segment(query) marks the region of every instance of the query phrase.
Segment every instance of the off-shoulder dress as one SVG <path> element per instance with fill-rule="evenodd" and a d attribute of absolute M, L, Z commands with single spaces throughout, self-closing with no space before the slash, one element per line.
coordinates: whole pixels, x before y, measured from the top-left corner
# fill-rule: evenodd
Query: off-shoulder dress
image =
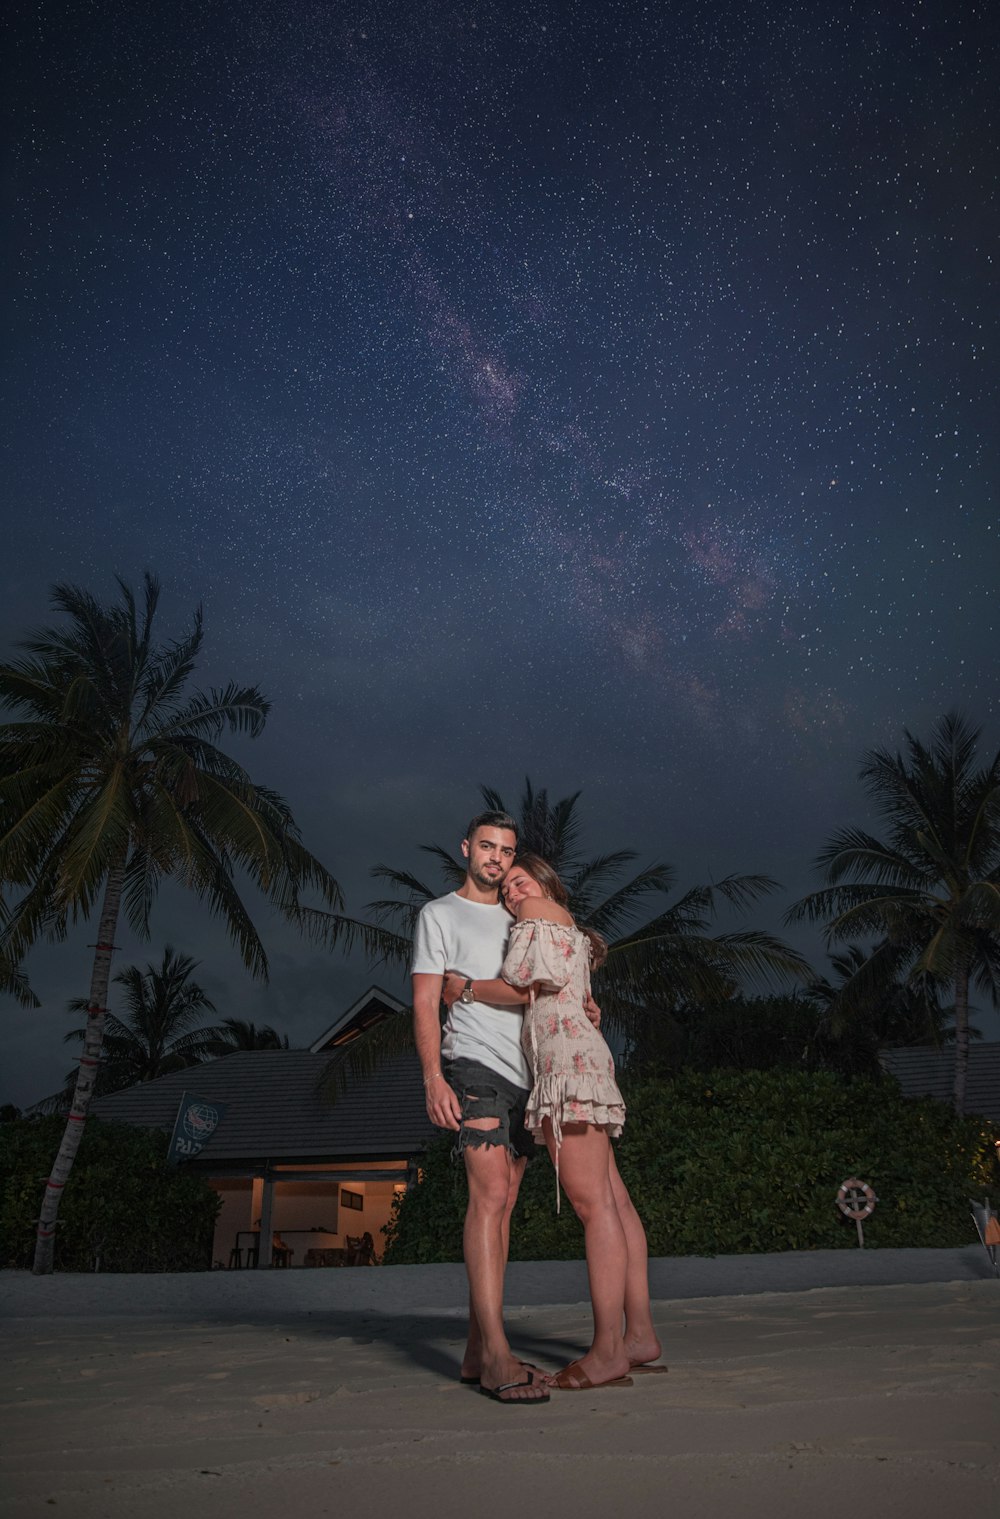
<path fill-rule="evenodd" d="M 613 1138 L 621 1133 L 626 1109 L 615 1079 L 613 1059 L 607 1043 L 587 1017 L 583 1007 L 590 990 L 590 939 L 577 928 L 538 918 L 525 918 L 513 926 L 501 975 L 516 988 L 535 988 L 523 1018 L 522 1045 L 534 1079 L 526 1107 L 525 1125 L 540 1140 L 543 1120 L 550 1118 L 556 1145 L 561 1145 L 563 1124 L 584 1123 L 601 1127 Z"/>

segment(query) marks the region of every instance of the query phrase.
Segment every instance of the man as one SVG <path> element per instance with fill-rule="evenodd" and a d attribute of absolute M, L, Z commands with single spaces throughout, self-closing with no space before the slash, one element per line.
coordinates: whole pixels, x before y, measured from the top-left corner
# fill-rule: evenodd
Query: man
<path fill-rule="evenodd" d="M 470 1191 L 463 1237 L 470 1296 L 469 1334 L 461 1371 L 463 1381 L 479 1381 L 480 1390 L 500 1402 L 546 1402 L 549 1396 L 543 1376 L 513 1355 L 503 1325 L 503 1284 L 509 1246 L 510 1219 L 533 1141 L 522 1123 L 532 1077 L 520 1045 L 522 1012 L 528 994 L 511 987 L 509 1004 L 483 1004 L 475 999 L 475 981 L 499 978 L 512 919 L 499 901 L 499 891 L 516 855 L 517 824 L 503 812 L 486 812 L 473 818 L 461 847 L 468 866 L 464 883 L 457 890 L 423 907 L 417 923 L 412 970 L 415 1039 L 423 1070 L 428 1114 L 434 1125 L 457 1132 L 456 1152 L 463 1157 Z M 439 1011 L 444 973 L 460 969 L 467 978 L 465 989 L 449 1011 L 442 1035 Z"/>

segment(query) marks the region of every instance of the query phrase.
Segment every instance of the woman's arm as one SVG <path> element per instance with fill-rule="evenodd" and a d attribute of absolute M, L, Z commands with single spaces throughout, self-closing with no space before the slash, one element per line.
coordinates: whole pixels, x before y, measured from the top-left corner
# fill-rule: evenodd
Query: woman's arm
<path fill-rule="evenodd" d="M 475 1000 L 497 1006 L 522 1006 L 529 1002 L 529 992 L 512 986 L 501 978 L 486 980 L 477 978 L 473 980 L 472 985 Z M 446 1006 L 450 1008 L 458 998 L 466 983 L 467 978 L 459 972 L 446 971 L 441 996 Z"/>

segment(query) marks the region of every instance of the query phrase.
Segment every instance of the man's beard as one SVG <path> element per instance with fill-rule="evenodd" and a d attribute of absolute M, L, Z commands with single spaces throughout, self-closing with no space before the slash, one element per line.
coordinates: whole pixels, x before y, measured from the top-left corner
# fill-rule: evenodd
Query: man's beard
<path fill-rule="evenodd" d="M 480 867 L 470 864 L 469 872 L 473 879 L 479 887 L 485 890 L 496 890 L 499 898 L 499 890 L 504 878 L 505 872 L 501 870 L 492 876 L 485 873 L 485 867 Z"/>

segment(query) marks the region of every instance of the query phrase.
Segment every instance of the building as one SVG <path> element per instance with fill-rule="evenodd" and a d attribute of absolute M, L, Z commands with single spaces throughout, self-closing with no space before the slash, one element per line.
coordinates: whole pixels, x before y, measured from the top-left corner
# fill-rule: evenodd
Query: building
<path fill-rule="evenodd" d="M 914 1046 L 887 1050 L 881 1056 L 884 1069 L 898 1081 L 904 1096 L 910 1098 L 929 1096 L 951 1106 L 955 1055 L 953 1047 Z M 1000 1042 L 973 1042 L 970 1046 L 966 1085 L 965 1111 L 969 1114 L 986 1118 L 1000 1124 Z"/>
<path fill-rule="evenodd" d="M 295 1266 L 337 1263 L 349 1237 L 371 1236 L 377 1253 L 381 1254 L 381 1229 L 389 1218 L 394 1196 L 415 1179 L 420 1156 L 435 1133 L 427 1118 L 420 1068 L 413 1052 L 394 1056 L 373 1076 L 354 1082 L 334 1101 L 322 1091 L 332 1052 L 347 1045 L 376 1023 L 408 1014 L 403 1004 L 374 986 L 306 1050 L 240 1051 L 101 1098 L 91 1108 L 97 1118 L 171 1131 L 184 1092 L 225 1108 L 223 1118 L 200 1154 L 182 1165 L 205 1176 L 222 1200 L 213 1246 L 214 1266 L 269 1266 L 277 1260 Z"/>

